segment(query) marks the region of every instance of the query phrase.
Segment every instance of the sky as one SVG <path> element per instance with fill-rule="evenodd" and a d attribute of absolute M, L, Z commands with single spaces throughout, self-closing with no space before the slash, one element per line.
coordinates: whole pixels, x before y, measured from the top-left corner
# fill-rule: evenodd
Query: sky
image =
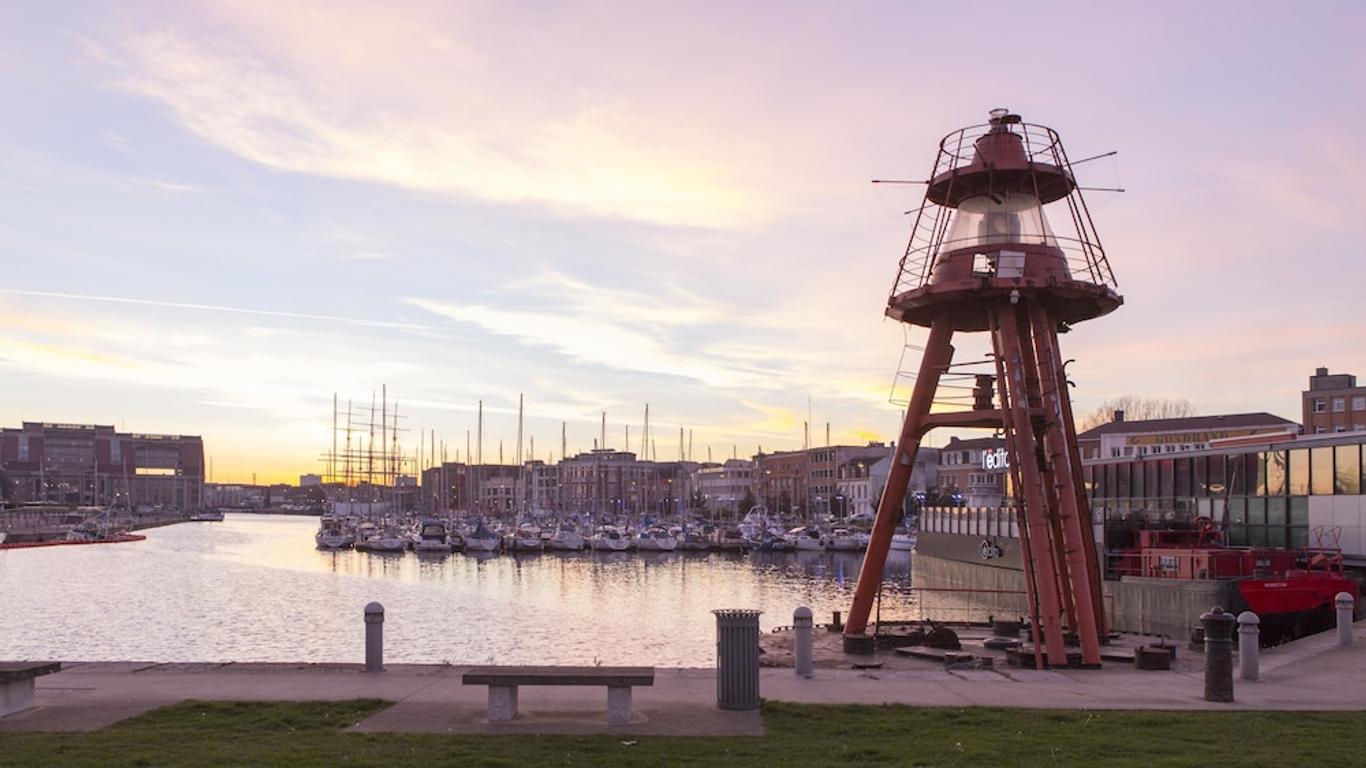
<path fill-rule="evenodd" d="M 203 435 L 217 481 L 288 480 L 317 469 L 330 441 L 333 395 L 364 408 L 382 386 L 398 404 L 408 453 L 431 431 L 462 459 L 479 400 L 485 404 L 484 458 L 514 458 L 519 394 L 537 459 L 559 454 L 562 422 L 571 453 L 592 448 L 606 411 L 609 447 L 621 448 L 628 423 L 636 450 L 648 402 L 660 460 L 676 459 L 680 426 L 693 432 L 693 458 L 799 448 L 809 418 L 814 442 L 888 440 L 899 431 L 899 409 L 888 398 L 904 345 L 925 337 L 882 316 L 921 188 L 869 184 L 871 178 L 925 178 L 940 138 L 1002 106 L 1059 130 L 1073 159 L 1118 149 L 1118 154 L 1077 168 L 1083 185 L 1126 189 L 1087 197 L 1126 306 L 1062 337 L 1079 413 L 1120 394 L 1188 398 L 1201 413 L 1267 411 L 1299 420 L 1299 394 L 1316 365 L 1366 375 L 1363 244 L 1366 239 L 1366 9 L 1357 3 L 757 3 L 246 2 L 0 3 L 0 268 L 0 425 L 28 420 L 113 424 L 131 431 Z M 958 359 L 985 351 L 985 339 L 961 339 Z"/>

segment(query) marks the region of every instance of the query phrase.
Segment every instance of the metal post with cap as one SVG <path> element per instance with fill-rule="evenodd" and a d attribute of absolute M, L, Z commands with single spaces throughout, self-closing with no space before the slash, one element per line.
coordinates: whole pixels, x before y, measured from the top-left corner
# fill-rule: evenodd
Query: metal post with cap
<path fill-rule="evenodd" d="M 1244 611 L 1238 615 L 1237 619 L 1239 640 L 1239 677 L 1244 680 L 1255 681 L 1259 679 L 1259 629 L 1260 619 L 1254 612 Z"/>
<path fill-rule="evenodd" d="M 1353 644 L 1354 596 L 1347 592 L 1340 592 L 1335 597 L 1337 632 L 1338 646 L 1348 646 Z"/>
<path fill-rule="evenodd" d="M 365 666 L 365 672 L 378 672 L 383 671 L 383 637 L 384 607 L 378 602 L 370 602 L 364 608 L 364 620 L 366 629 Z"/>
<path fill-rule="evenodd" d="M 1234 616 L 1219 606 L 1214 606 L 1211 610 L 1200 617 L 1204 632 L 1205 660 L 1204 689 L 1204 699 L 1208 701 L 1229 703 L 1234 701 L 1234 694 L 1232 672 L 1232 637 L 1236 623 Z"/>
<path fill-rule="evenodd" d="M 799 677 L 813 677 L 813 612 L 809 607 L 801 606 L 794 611 L 793 619 L 794 641 L 794 660 L 795 672 Z"/>

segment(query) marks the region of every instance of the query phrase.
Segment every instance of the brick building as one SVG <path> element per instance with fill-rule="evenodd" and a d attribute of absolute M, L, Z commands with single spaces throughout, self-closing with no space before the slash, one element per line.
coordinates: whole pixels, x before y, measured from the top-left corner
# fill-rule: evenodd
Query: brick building
<path fill-rule="evenodd" d="M 1309 389 L 1302 392 L 1303 430 L 1305 434 L 1335 433 L 1366 430 L 1366 387 L 1357 385 L 1356 376 L 1342 373 L 1331 375 L 1326 367 L 1319 367 L 1309 379 Z"/>
<path fill-rule="evenodd" d="M 938 479 L 941 492 L 957 494 L 964 505 L 972 507 L 997 507 L 1003 504 L 1009 487 L 1007 480 L 1009 466 L 1006 457 L 1006 443 L 1002 437 L 990 437 L 967 439 L 953 437 L 941 448 L 939 456 Z"/>
<path fill-rule="evenodd" d="M 99 506 L 120 503 L 139 508 L 163 506 L 192 512 L 203 505 L 204 463 L 203 441 L 199 436 L 122 433 L 110 426 L 25 422 L 18 428 L 0 429 L 0 469 L 5 479 L 0 485 L 8 503 L 18 504 L 43 501 L 67 504 Z"/>

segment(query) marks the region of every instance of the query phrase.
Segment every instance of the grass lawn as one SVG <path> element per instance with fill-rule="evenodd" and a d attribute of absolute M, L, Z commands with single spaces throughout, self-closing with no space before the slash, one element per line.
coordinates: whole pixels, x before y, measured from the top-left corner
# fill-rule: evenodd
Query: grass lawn
<path fill-rule="evenodd" d="M 764 704 L 766 737 L 730 738 L 627 737 L 592 736 L 461 736 L 340 733 L 341 729 L 388 705 L 376 700 L 318 703 L 181 703 L 88 734 L 0 733 L 0 766 L 361 766 L 682 765 L 783 766 L 876 765 L 921 766 L 1200 766 L 1273 767 L 1357 764 L 1366 713 L 1165 712 L 1069 711 Z"/>

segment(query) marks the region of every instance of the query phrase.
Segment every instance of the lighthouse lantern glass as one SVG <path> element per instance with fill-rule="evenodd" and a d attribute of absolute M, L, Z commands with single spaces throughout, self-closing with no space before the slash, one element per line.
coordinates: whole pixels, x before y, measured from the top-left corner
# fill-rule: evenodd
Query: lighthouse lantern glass
<path fill-rule="evenodd" d="M 1031 194 L 1019 192 L 968 197 L 958 207 L 949 230 L 942 241 L 942 250 L 949 251 L 975 247 L 1026 244 L 1057 246 L 1055 236 L 1037 199 Z"/>

